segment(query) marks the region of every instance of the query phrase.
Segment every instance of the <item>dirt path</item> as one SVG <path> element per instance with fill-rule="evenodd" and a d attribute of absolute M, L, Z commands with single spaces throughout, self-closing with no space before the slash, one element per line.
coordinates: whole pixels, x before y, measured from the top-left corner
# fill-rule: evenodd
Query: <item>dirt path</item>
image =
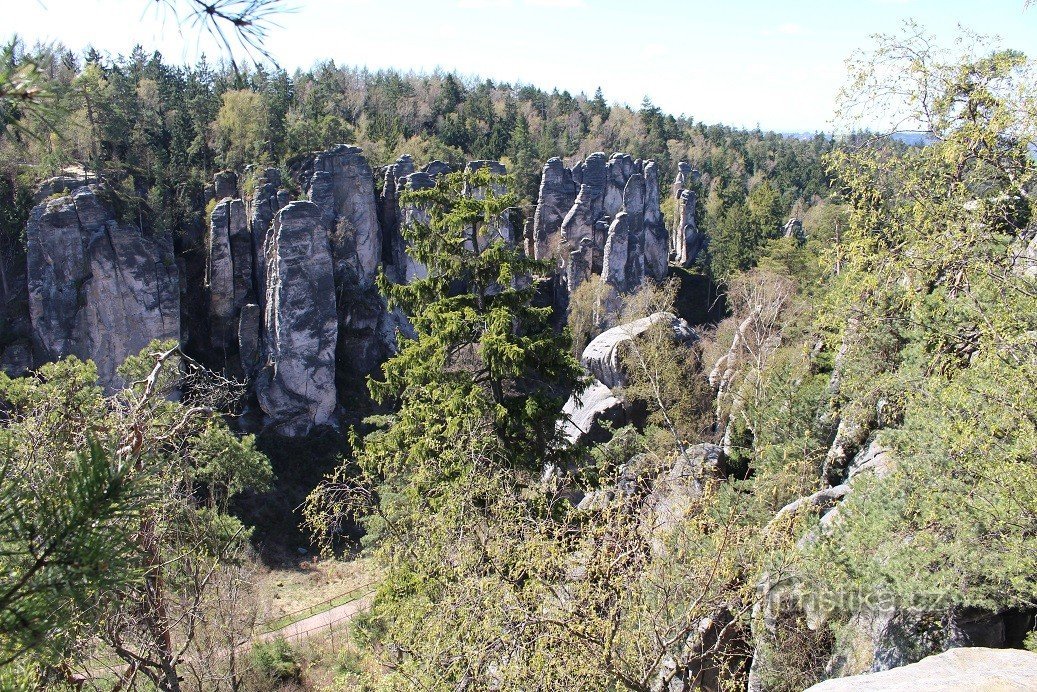
<path fill-rule="evenodd" d="M 373 591 L 357 599 L 303 619 L 274 631 L 263 634 L 257 637 L 257 641 L 266 641 L 280 637 L 290 641 L 338 629 L 358 614 L 369 608 L 374 598 Z"/>

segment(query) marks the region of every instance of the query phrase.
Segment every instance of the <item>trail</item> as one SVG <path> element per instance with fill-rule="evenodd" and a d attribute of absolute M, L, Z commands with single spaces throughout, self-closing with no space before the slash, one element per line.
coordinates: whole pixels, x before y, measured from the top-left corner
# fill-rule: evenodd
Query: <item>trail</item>
<path fill-rule="evenodd" d="M 354 600 L 313 615 L 275 630 L 263 634 L 256 637 L 255 641 L 266 641 L 280 637 L 290 640 L 299 639 L 318 634 L 322 631 L 328 632 L 341 626 L 362 612 L 369 608 L 374 598 L 374 591 Z"/>

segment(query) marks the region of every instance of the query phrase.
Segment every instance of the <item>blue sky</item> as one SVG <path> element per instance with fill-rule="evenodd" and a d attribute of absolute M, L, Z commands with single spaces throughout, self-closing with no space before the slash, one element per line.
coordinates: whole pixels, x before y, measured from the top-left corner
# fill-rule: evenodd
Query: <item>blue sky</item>
<path fill-rule="evenodd" d="M 489 78 L 591 94 L 600 85 L 609 101 L 638 105 L 646 95 L 667 112 L 691 115 L 695 120 L 784 131 L 829 130 L 834 96 L 842 82 L 843 62 L 853 49 L 868 46 L 870 34 L 895 31 L 905 19 L 913 18 L 949 45 L 959 24 L 979 33 L 1000 35 L 1003 45 L 1037 55 L 1037 5 L 1025 11 L 1021 0 L 726 0 L 294 0 L 296 12 L 281 16 L 267 43 L 270 51 L 287 70 L 309 67 L 318 59 L 332 59 L 339 64 L 421 71 L 441 68 Z M 193 62 L 200 52 L 218 56 L 218 48 L 187 29 L 182 35 L 167 13 L 156 12 L 153 0 L 5 0 L 5 30 L 17 32 L 29 41 L 60 41 L 77 50 L 89 44 L 106 53 L 128 52 L 136 42 L 159 50 L 170 60 Z"/>

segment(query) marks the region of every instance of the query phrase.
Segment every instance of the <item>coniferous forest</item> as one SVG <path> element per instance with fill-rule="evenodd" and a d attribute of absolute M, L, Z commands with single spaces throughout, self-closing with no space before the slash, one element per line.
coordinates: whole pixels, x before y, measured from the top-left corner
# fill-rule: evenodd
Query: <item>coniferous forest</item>
<path fill-rule="evenodd" d="M 326 61 L 290 73 L 265 52 L 259 24 L 280 0 L 183 2 L 252 51 L 245 61 L 232 50 L 185 66 L 138 45 L 128 56 L 10 37 L 0 61 L 0 690 L 676 690 L 1037 689 L 1037 172 L 1037 82 L 1032 61 L 1014 46 L 972 35 L 944 42 L 913 22 L 850 53 L 834 116 L 845 126 L 833 134 L 795 135 L 710 124 L 641 104 L 458 73 L 359 69 Z"/>

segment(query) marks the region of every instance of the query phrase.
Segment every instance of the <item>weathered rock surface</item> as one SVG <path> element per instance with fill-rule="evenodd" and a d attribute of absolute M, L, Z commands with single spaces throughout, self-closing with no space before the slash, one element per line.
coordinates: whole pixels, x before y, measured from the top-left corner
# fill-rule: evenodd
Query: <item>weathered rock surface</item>
<path fill-rule="evenodd" d="M 643 528 L 653 537 L 660 538 L 675 528 L 702 495 L 707 485 L 712 481 L 723 479 L 726 473 L 725 456 L 721 447 L 713 444 L 704 443 L 691 446 L 678 456 L 672 466 L 655 478 L 651 491 L 645 499 Z M 661 544 L 656 544 L 656 550 L 662 550 Z"/>
<path fill-rule="evenodd" d="M 213 185 L 214 199 L 219 200 L 226 198 L 234 198 L 238 197 L 238 177 L 236 172 L 231 170 L 225 170 L 216 173 L 214 176 Z"/>
<path fill-rule="evenodd" d="M 268 168 L 257 176 L 256 184 L 251 196 L 246 201 L 246 207 L 252 248 L 253 266 L 253 289 L 255 297 L 261 308 L 265 303 L 266 289 L 265 285 L 266 269 L 265 242 L 276 213 L 289 202 L 289 195 L 282 187 L 282 179 L 280 169 Z"/>
<path fill-rule="evenodd" d="M 238 319 L 241 309 L 246 303 L 255 301 L 253 282 L 252 241 L 247 222 L 244 203 L 241 199 L 232 199 L 228 197 L 217 203 L 211 214 L 206 246 L 207 256 L 205 279 L 209 303 L 210 335 L 212 345 L 217 351 L 226 352 L 229 347 L 237 342 Z"/>
<path fill-rule="evenodd" d="M 810 687 L 808 692 L 935 692 L 1028 691 L 1037 689 L 1037 654 L 1028 651 L 971 647 L 953 649 L 912 664 L 882 672 L 829 680 Z"/>
<path fill-rule="evenodd" d="M 659 312 L 644 318 L 607 330 L 591 341 L 581 354 L 581 363 L 604 384 L 609 387 L 623 386 L 626 379 L 622 369 L 622 348 L 625 343 L 636 338 L 658 323 L 667 324 L 671 330 L 673 338 L 681 343 L 689 343 L 698 337 L 684 320 L 666 312 Z"/>
<path fill-rule="evenodd" d="M 560 158 L 553 158 L 548 161 L 543 170 L 537 205 L 533 221 L 533 239 L 534 255 L 536 259 L 556 258 L 560 256 L 560 232 L 563 221 L 575 202 L 577 189 L 572 177 L 572 173 L 564 165 Z"/>
<path fill-rule="evenodd" d="M 96 362 L 101 384 L 110 389 L 122 384 L 115 370 L 126 357 L 136 354 L 154 339 L 180 339 L 179 281 L 170 237 L 150 237 L 135 226 L 119 222 L 107 200 L 103 184 L 80 186 L 71 194 L 41 202 L 32 210 L 27 227 L 27 281 L 35 365 L 73 355 Z"/>
<path fill-rule="evenodd" d="M 332 424 L 336 405 L 336 345 L 338 337 L 338 323 L 334 297 L 334 270 L 327 230 L 319 207 L 309 202 L 292 202 L 277 213 L 267 244 L 267 291 L 263 345 L 265 362 L 257 380 L 256 393 L 267 423 L 280 433 L 289 436 L 305 435 L 318 426 Z"/>
<path fill-rule="evenodd" d="M 621 213 L 626 215 L 627 219 L 628 245 L 625 275 L 625 283 L 621 290 L 625 292 L 634 290 L 642 284 L 645 276 L 645 258 L 644 254 L 645 236 L 645 213 L 646 185 L 644 176 L 639 173 L 633 173 L 627 180 L 623 193 L 623 205 Z"/>
<path fill-rule="evenodd" d="M 413 159 L 408 155 L 404 155 L 384 170 L 383 187 L 379 200 L 379 220 L 382 232 L 382 260 L 388 278 L 397 283 L 406 283 L 406 269 L 407 265 L 406 242 L 402 234 L 402 214 L 399 197 L 404 188 L 405 178 L 415 172 Z"/>
<path fill-rule="evenodd" d="M 335 270 L 336 287 L 357 286 L 365 287 L 373 285 L 381 259 L 382 249 L 372 170 L 358 147 L 339 145 L 316 155 L 313 162 L 313 172 L 308 189 L 309 198 L 320 210 L 321 216 L 328 228 Z"/>
<path fill-rule="evenodd" d="M 664 281 L 667 276 L 669 252 L 669 238 L 660 208 L 658 168 L 654 161 L 648 161 L 644 168 L 645 189 L 644 210 L 644 238 L 643 259 L 645 275 L 658 282 Z"/>
<path fill-rule="evenodd" d="M 602 280 L 617 291 L 627 291 L 629 286 L 628 273 L 628 266 L 630 251 L 630 233 L 629 217 L 626 212 L 620 212 L 612 223 L 610 227 L 604 249 Z"/>
<path fill-rule="evenodd" d="M 695 217 L 695 209 L 698 201 L 693 190 L 683 190 L 678 197 L 678 219 L 671 242 L 674 249 L 674 259 L 679 266 L 687 268 L 693 265 L 706 246 L 706 236 L 699 231 Z"/>
<path fill-rule="evenodd" d="M 614 396 L 610 388 L 596 379 L 578 396 L 572 395 L 563 407 L 563 434 L 570 443 L 600 442 L 608 439 L 609 434 L 603 425 L 606 421 L 618 427 L 627 421 L 622 401 Z"/>

